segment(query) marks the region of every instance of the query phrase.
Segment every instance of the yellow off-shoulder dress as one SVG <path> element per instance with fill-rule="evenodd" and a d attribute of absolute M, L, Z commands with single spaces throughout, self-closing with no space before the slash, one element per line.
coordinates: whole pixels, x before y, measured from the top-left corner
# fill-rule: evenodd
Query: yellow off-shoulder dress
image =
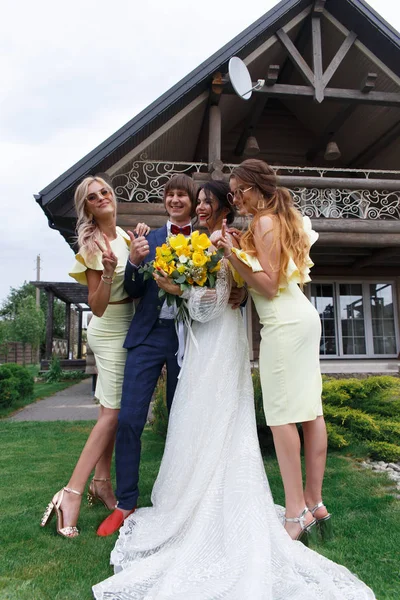
<path fill-rule="evenodd" d="M 134 304 L 132 303 L 109 304 L 101 317 L 92 316 L 87 331 L 88 343 L 95 357 L 98 374 L 95 392 L 95 396 L 103 407 L 114 409 L 120 408 L 124 371 L 127 351 L 123 346 L 134 312 Z M 117 227 L 117 237 L 109 243 L 118 260 L 113 281 L 110 292 L 110 303 L 118 302 L 128 297 L 123 285 L 126 262 L 129 256 L 130 238 L 123 229 Z M 86 273 L 87 269 L 102 271 L 101 251 L 89 256 L 82 248 L 75 258 L 75 263 L 69 274 L 79 283 L 87 285 Z"/>
<path fill-rule="evenodd" d="M 280 282 L 278 293 L 274 298 L 270 299 L 249 288 L 262 326 L 259 363 L 264 408 L 267 424 L 273 426 L 310 421 L 323 414 L 321 397 L 322 387 L 319 358 L 321 327 L 319 315 L 314 307 L 300 289 L 301 273 L 291 258 L 288 265 L 285 279 Z M 239 249 L 233 249 L 237 257 L 256 273 L 264 270 L 256 257 L 250 255 Z M 304 229 L 308 233 L 311 246 L 319 236 L 312 228 L 310 218 L 304 217 Z M 310 281 L 309 272 L 313 264 L 310 258 L 305 274 L 305 282 Z"/>

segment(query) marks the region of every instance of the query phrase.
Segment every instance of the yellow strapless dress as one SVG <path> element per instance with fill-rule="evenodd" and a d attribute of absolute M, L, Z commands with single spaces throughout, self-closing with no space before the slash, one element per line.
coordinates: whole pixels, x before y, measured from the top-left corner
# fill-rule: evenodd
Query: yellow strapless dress
<path fill-rule="evenodd" d="M 319 314 L 301 290 L 298 284 L 301 280 L 299 270 L 291 258 L 286 274 L 285 280 L 280 283 L 277 295 L 271 300 L 249 288 L 262 326 L 259 362 L 264 408 L 267 424 L 273 426 L 310 421 L 323 414 L 321 397 L 322 387 L 319 358 L 321 327 Z M 239 259 L 255 272 L 259 272 L 263 270 L 257 258 L 249 255 L 241 250 L 234 250 Z M 312 230 L 310 219 L 304 216 L 304 227 L 310 238 L 311 245 L 318 238 L 318 234 Z M 313 263 L 309 260 L 305 275 L 306 281 L 310 281 L 308 273 Z"/>

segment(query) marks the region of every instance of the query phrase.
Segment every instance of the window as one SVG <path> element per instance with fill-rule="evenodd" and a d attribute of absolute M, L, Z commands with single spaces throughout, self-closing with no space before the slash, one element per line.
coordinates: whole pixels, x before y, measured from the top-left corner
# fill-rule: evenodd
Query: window
<path fill-rule="evenodd" d="M 311 301 L 320 315 L 322 329 L 320 349 L 320 355 L 328 357 L 354 357 L 397 356 L 398 348 L 396 335 L 397 325 L 394 304 L 394 291 L 392 283 L 348 282 L 319 283 L 315 282 L 311 284 Z"/>
<path fill-rule="evenodd" d="M 311 296 L 311 300 L 318 312 L 320 317 L 322 330 L 320 348 L 320 355 L 337 355 L 337 339 L 335 319 L 334 284 L 312 284 Z"/>

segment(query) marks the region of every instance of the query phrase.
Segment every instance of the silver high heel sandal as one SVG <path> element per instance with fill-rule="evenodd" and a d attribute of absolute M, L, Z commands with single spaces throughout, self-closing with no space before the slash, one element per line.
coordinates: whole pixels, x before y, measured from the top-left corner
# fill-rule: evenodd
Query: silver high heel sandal
<path fill-rule="evenodd" d="M 108 505 L 106 501 L 101 495 L 96 488 L 96 482 L 111 482 L 110 478 L 97 478 L 93 477 L 88 489 L 87 496 L 88 505 L 91 507 L 97 502 L 95 501 L 100 501 L 107 509 L 112 511 L 117 507 L 116 503 L 111 506 Z"/>
<path fill-rule="evenodd" d="M 324 507 L 326 508 L 323 502 L 321 501 L 314 506 L 314 507 L 309 509 L 311 513 L 315 518 L 318 532 L 322 540 L 327 541 L 333 538 L 333 531 L 331 518 L 331 514 L 329 513 L 323 517 L 319 519 L 315 517 L 315 513 L 319 508 Z"/>
<path fill-rule="evenodd" d="M 309 541 L 316 542 L 316 527 L 317 520 L 314 518 L 310 523 L 306 524 L 305 517 L 309 510 L 306 506 L 298 517 L 289 518 L 285 517 L 285 522 L 289 522 L 296 523 L 300 524 L 301 529 L 298 535 L 295 540 L 302 542 L 304 545 L 309 546 Z"/>
<path fill-rule="evenodd" d="M 64 527 L 64 522 L 62 509 L 60 508 L 64 496 L 64 492 L 71 493 L 81 496 L 83 494 L 71 488 L 65 487 L 57 493 L 55 503 L 54 499 L 49 503 L 43 515 L 40 525 L 43 527 L 49 523 L 54 514 L 56 514 L 57 520 L 56 526 L 58 535 L 68 538 L 73 538 L 79 536 L 79 531 L 76 526 L 70 526 Z"/>

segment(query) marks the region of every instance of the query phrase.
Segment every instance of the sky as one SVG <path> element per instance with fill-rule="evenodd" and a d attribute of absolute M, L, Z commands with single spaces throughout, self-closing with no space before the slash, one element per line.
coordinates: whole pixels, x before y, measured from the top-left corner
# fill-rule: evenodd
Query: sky
<path fill-rule="evenodd" d="M 2 170 L 0 233 L 0 305 L 11 289 L 36 278 L 36 256 L 41 255 L 41 281 L 72 281 L 67 274 L 73 262 L 73 252 L 58 232 L 50 229 L 45 215 L 32 197 L 74 164 L 225 44 L 278 3 L 274 0 L 259 0 L 233 5 L 231 0 L 203 0 L 194 2 L 179 0 L 140 2 L 129 0 L 70 0 L 66 3 L 44 0 L 12 2 L 8 0 L 2 5 L 2 18 L 0 24 L 0 162 Z M 392 0 L 370 0 L 369 4 L 399 31 L 400 27 L 400 4 Z"/>

